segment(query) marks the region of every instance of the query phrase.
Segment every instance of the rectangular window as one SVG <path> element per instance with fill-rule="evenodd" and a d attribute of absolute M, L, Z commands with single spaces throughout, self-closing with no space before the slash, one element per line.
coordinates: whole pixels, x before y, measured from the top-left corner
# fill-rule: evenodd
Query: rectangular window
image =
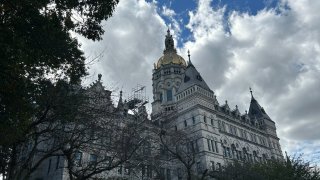
<path fill-rule="evenodd" d="M 197 152 L 201 151 L 199 149 L 198 140 L 195 140 L 196 152 Z"/>
<path fill-rule="evenodd" d="M 205 115 L 204 118 L 204 123 L 207 123 L 207 120 Z"/>
<path fill-rule="evenodd" d="M 185 119 L 184 124 L 186 128 L 187 126 L 187 121 Z"/>
<path fill-rule="evenodd" d="M 214 161 L 211 161 L 211 170 L 214 171 L 215 171 L 215 165 Z"/>
<path fill-rule="evenodd" d="M 171 170 L 169 169 L 167 169 L 167 180 L 171 180 Z"/>
<path fill-rule="evenodd" d="M 203 173 L 201 171 L 201 166 L 200 162 L 197 162 L 197 167 L 196 165 L 197 169 L 198 174 L 199 174 Z"/>
<path fill-rule="evenodd" d="M 194 125 L 195 123 L 195 117 L 193 115 L 192 119 Z"/>
<path fill-rule="evenodd" d="M 142 176 L 145 176 L 145 165 L 142 164 L 141 166 L 141 170 Z"/>
<path fill-rule="evenodd" d="M 214 126 L 214 122 L 212 118 L 211 121 L 211 125 Z"/>
<path fill-rule="evenodd" d="M 226 147 L 222 146 L 223 148 L 223 153 L 226 158 L 227 156 L 227 152 Z"/>
<path fill-rule="evenodd" d="M 51 159 L 49 159 L 48 170 L 47 169 L 47 174 L 49 174 L 51 167 Z"/>
<path fill-rule="evenodd" d="M 93 164 L 97 162 L 97 155 L 94 154 L 90 154 L 89 160 L 90 162 L 88 163 Z"/>
<path fill-rule="evenodd" d="M 172 101 L 172 90 L 170 89 L 168 90 L 167 91 L 167 101 Z"/>
<path fill-rule="evenodd" d="M 208 139 L 207 138 L 208 150 L 211 151 L 211 149 L 210 140 Z"/>
<path fill-rule="evenodd" d="M 215 142 L 216 152 L 219 153 L 219 151 L 218 146 L 216 140 Z"/>
<path fill-rule="evenodd" d="M 60 160 L 60 156 L 57 156 L 56 167 L 57 170 L 59 167 Z"/>
<path fill-rule="evenodd" d="M 122 166 L 119 166 L 118 170 L 118 174 L 122 174 Z"/>
<path fill-rule="evenodd" d="M 223 121 L 222 124 L 222 131 L 226 131 L 225 123 Z"/>
<path fill-rule="evenodd" d="M 220 172 L 221 170 L 221 163 L 217 163 L 217 167 Z"/>
<path fill-rule="evenodd" d="M 178 179 L 181 180 L 182 180 L 182 175 L 181 168 L 179 168 L 177 169 Z"/>
<path fill-rule="evenodd" d="M 164 179 L 165 177 L 165 169 L 164 168 L 160 168 L 160 179 Z"/>
<path fill-rule="evenodd" d="M 125 167 L 124 170 L 124 174 L 126 175 L 130 175 L 130 168 L 129 167 Z"/>
<path fill-rule="evenodd" d="M 215 150 L 214 146 L 214 142 L 215 141 L 211 140 L 212 151 L 214 152 Z"/>
<path fill-rule="evenodd" d="M 148 165 L 147 168 L 147 176 L 151 178 L 152 176 L 152 169 L 151 165 Z"/>
<path fill-rule="evenodd" d="M 75 165 L 79 167 L 80 165 L 81 167 L 82 159 L 82 152 L 76 152 L 74 156 L 74 161 Z"/>

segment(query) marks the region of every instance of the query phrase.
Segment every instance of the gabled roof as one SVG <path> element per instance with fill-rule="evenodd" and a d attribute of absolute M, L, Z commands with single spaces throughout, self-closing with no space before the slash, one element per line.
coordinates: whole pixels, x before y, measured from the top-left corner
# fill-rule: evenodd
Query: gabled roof
<path fill-rule="evenodd" d="M 208 86 L 204 80 L 191 62 L 189 61 L 188 65 L 185 71 L 184 77 L 180 86 L 177 92 L 178 93 L 179 93 L 187 89 L 192 86 L 197 85 L 211 92 L 213 91 L 208 87 Z"/>
<path fill-rule="evenodd" d="M 271 120 L 270 118 L 265 111 L 263 107 L 261 107 L 256 99 L 252 96 L 248 114 L 251 119 L 260 118 L 265 118 Z"/>

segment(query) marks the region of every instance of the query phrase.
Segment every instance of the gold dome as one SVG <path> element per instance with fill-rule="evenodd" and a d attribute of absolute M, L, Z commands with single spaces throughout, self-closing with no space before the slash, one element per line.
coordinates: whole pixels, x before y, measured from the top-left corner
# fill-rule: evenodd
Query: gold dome
<path fill-rule="evenodd" d="M 167 52 L 169 53 L 165 53 L 162 57 L 161 56 L 156 65 L 156 67 L 157 69 L 161 67 L 161 65 L 174 64 L 183 65 L 181 66 L 186 66 L 186 62 L 182 57 L 178 55 L 174 52 Z"/>

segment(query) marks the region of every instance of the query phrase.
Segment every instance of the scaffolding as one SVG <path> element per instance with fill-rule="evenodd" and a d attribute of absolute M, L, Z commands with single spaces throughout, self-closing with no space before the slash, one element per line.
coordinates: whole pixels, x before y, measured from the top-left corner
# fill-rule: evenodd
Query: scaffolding
<path fill-rule="evenodd" d="M 149 102 L 149 100 L 147 96 L 146 95 L 146 86 L 141 86 L 143 85 L 138 84 L 136 88 L 132 88 L 132 90 L 131 94 L 128 99 L 128 106 L 129 110 L 134 110 L 142 106 L 143 106 Z"/>

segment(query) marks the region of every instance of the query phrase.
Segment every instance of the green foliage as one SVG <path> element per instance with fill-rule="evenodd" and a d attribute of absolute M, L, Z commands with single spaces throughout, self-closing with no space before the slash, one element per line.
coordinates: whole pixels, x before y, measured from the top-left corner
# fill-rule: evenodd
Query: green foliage
<path fill-rule="evenodd" d="M 0 96 L 0 109 L 1 119 L 0 134 L 1 136 L 0 145 L 7 144 L 18 140 L 24 133 L 30 123 L 30 121 L 39 110 L 35 104 L 40 105 L 39 96 L 46 92 L 46 84 L 61 80 L 66 80 L 73 84 L 80 82 L 80 78 L 86 75 L 85 60 L 83 53 L 79 48 L 79 44 L 77 39 L 71 37 L 70 32 L 73 31 L 93 40 L 100 40 L 103 33 L 101 22 L 111 16 L 116 4 L 119 0 L 93 0 L 86 1 L 74 0 L 5 0 L 0 2 L 0 67 L 1 71 L 0 76 L 1 81 Z"/>
<path fill-rule="evenodd" d="M 298 158 L 286 156 L 286 160 L 270 160 L 265 163 L 249 163 L 237 162 L 231 163 L 224 167 L 221 171 L 211 172 L 210 176 L 223 180 L 239 179 L 240 180 L 320 180 L 320 171 L 315 167 L 310 166 L 309 162 L 304 161 L 301 156 L 297 157 Z"/>
<path fill-rule="evenodd" d="M 61 89 L 66 84 L 71 87 L 73 85 L 80 84 L 81 78 L 87 74 L 85 64 L 85 58 L 83 52 L 79 49 L 80 45 L 76 38 L 71 37 L 71 32 L 77 33 L 91 40 L 100 40 L 103 33 L 101 22 L 111 16 L 119 0 L 4 0 L 0 2 L 0 122 L 0 137 L 1 162 L 7 163 L 13 160 L 13 157 L 8 158 L 7 154 L 13 155 L 15 147 L 27 140 L 27 135 L 34 131 L 39 122 L 47 121 L 47 113 L 62 109 L 65 113 L 60 114 L 66 116 L 69 106 L 65 106 L 66 100 L 55 97 L 62 95 L 57 92 L 57 89 Z M 68 116 L 63 117 L 68 120 Z M 3 173 L 3 167 L 0 173 Z M 7 169 L 9 165 L 5 165 Z"/>

